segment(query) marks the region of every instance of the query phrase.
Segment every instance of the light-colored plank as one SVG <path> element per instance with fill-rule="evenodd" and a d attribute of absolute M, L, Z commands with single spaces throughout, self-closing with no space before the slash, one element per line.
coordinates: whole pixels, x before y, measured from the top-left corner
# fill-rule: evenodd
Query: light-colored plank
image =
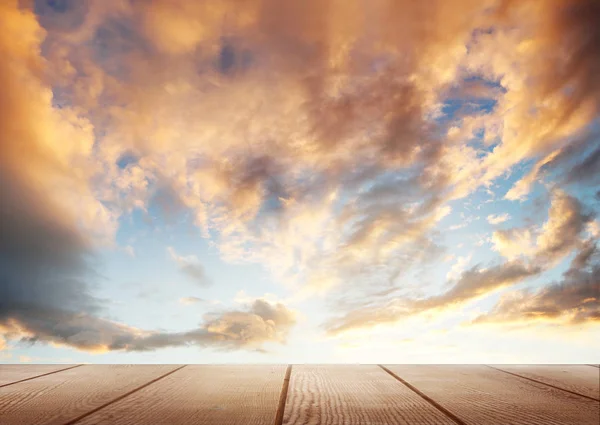
<path fill-rule="evenodd" d="M 78 425 L 104 424 L 109 425 L 164 425 L 171 424 L 184 425 L 217 424 L 272 425 L 275 418 L 286 370 L 286 365 L 269 366 L 263 365 L 190 365 L 153 384 L 81 420 Z"/>
<path fill-rule="evenodd" d="M 600 400 L 600 369 L 590 367 L 586 365 L 492 365 L 493 367 L 518 375 L 570 391 L 581 394 Z"/>
<path fill-rule="evenodd" d="M 509 375 L 482 365 L 389 365 L 389 369 L 461 419 L 467 424 L 471 425 L 598 425 L 599 412 L 599 403 L 540 384 Z"/>
<path fill-rule="evenodd" d="M 450 419 L 414 392 L 375 365 L 325 365 L 321 366 L 299 365 L 293 367 L 284 418 L 284 424 L 326 424 L 330 425 L 377 424 L 455 424 Z"/>
<path fill-rule="evenodd" d="M 87 365 L 0 388 L 0 424 L 5 425 L 61 425 L 106 403 L 178 367 L 174 365 Z"/>
<path fill-rule="evenodd" d="M 5 365 L 0 365 L 0 386 L 2 386 L 26 379 L 30 379 L 37 376 L 58 371 L 64 369 L 73 367 L 76 365 L 62 364 L 48 364 L 44 365 L 30 364 L 7 364 Z"/>

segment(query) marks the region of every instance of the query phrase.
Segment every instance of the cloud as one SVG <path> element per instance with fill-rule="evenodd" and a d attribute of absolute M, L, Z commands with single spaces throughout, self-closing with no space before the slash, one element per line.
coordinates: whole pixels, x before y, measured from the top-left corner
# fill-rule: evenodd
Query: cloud
<path fill-rule="evenodd" d="M 545 177 L 552 178 L 563 186 L 573 185 L 584 186 L 594 186 L 597 180 L 598 151 L 596 147 L 600 135 L 597 128 L 592 127 L 573 137 L 570 143 L 552 152 L 536 163 L 529 173 L 515 184 L 504 197 L 511 200 L 524 200 L 531 189 L 534 182 Z M 551 179 L 548 184 L 553 184 Z"/>
<path fill-rule="evenodd" d="M 508 260 L 512 260 L 521 257 L 529 258 L 535 255 L 536 249 L 534 245 L 534 240 L 532 230 L 527 228 L 514 228 L 510 229 L 494 231 L 491 239 L 495 250 Z"/>
<path fill-rule="evenodd" d="M 551 163 L 558 157 L 562 150 L 555 150 L 544 158 L 536 163 L 530 172 L 524 177 L 517 181 L 511 189 L 505 194 L 505 199 L 512 200 L 524 200 L 534 184 L 537 180 L 544 166 Z"/>
<path fill-rule="evenodd" d="M 525 257 L 536 263 L 547 263 L 554 264 L 575 249 L 581 241 L 582 234 L 593 219 L 593 214 L 585 212 L 583 206 L 580 201 L 561 190 L 555 189 L 551 194 L 551 198 L 547 221 L 538 229 L 532 228 L 517 228 L 495 231 L 492 237 L 495 249 L 502 255 L 509 260 L 519 257 Z"/>
<path fill-rule="evenodd" d="M 479 1 L 435 2 L 427 8 L 412 2 L 384 2 L 368 6 L 357 3 L 342 8 L 336 1 L 305 1 L 300 6 L 271 1 L 222 1 L 218 6 L 176 1 L 155 0 L 141 3 L 91 2 L 86 6 L 71 4 L 59 13 L 46 6 L 41 21 L 48 31 L 48 50 L 52 52 L 50 64 L 61 80 L 64 100 L 79 105 L 97 104 L 99 99 L 110 100 L 111 108 L 83 108 L 90 120 L 108 134 L 97 144 L 108 181 L 101 182 L 104 195 L 123 208 L 147 208 L 148 202 L 173 208 L 170 214 L 191 213 L 206 236 L 211 235 L 227 260 L 257 262 L 274 271 L 274 278 L 291 284 L 335 288 L 343 281 L 358 285 L 366 279 L 351 276 L 373 264 L 396 264 L 399 257 L 406 258 L 448 212 L 447 202 L 464 197 L 521 161 L 543 154 L 554 142 L 547 137 L 575 132 L 588 115 L 573 112 L 565 122 L 557 119 L 569 99 L 559 96 L 554 105 L 550 96 L 561 91 L 543 90 L 553 77 L 571 81 L 581 75 L 593 83 L 585 66 L 596 63 L 586 58 L 574 72 L 554 77 L 543 70 L 555 69 L 535 59 L 541 51 L 550 63 L 560 64 L 559 58 L 537 47 L 554 43 L 579 56 L 580 51 L 568 48 L 586 42 L 583 31 L 573 30 L 553 8 L 509 2 L 496 14 Z M 330 196 L 309 236 L 298 234 L 297 226 L 321 199 Z M 483 129 L 487 143 L 499 137 L 498 146 L 483 156 L 473 136 Z M 567 1 L 557 1 L 558 10 L 575 10 L 571 16 L 591 28 L 587 15 L 582 15 Z M 444 103 L 458 100 L 465 104 L 453 116 L 441 117 Z M 468 107 L 466 100 L 496 103 L 489 113 Z M 122 169 L 113 164 L 128 151 L 137 161 Z M 80 42 L 86 37 L 103 46 L 102 61 L 97 52 Z M 534 119 L 526 118 L 531 105 L 550 105 Z M 523 20 L 530 8 L 536 9 L 536 20 Z M 95 92 L 73 91 L 71 87 L 95 87 Z M 402 200 L 402 204 L 382 201 L 387 196 Z M 477 32 L 482 27 L 495 27 L 495 31 Z M 326 244 L 316 241 L 327 231 Z M 454 128 L 450 139 L 439 137 Z M 377 31 L 366 22 L 379 22 Z M 591 96 L 579 101 L 585 107 Z"/>
<path fill-rule="evenodd" d="M 453 280 L 458 277 L 459 277 L 471 260 L 473 254 L 469 254 L 471 255 L 458 257 L 456 261 L 452 266 L 449 272 L 447 273 L 446 278 L 448 280 Z"/>
<path fill-rule="evenodd" d="M 124 247 L 121 249 L 131 257 L 134 258 L 136 257 L 135 249 L 130 245 L 128 245 Z"/>
<path fill-rule="evenodd" d="M 573 166 L 573 168 L 566 174 L 566 183 L 581 182 L 588 182 L 596 185 L 599 181 L 600 169 L 600 148 L 597 148 L 591 152 L 582 160 Z"/>
<path fill-rule="evenodd" d="M 75 169 L 67 166 L 70 161 L 82 160 L 90 144 L 88 124 L 85 120 L 70 122 L 66 120 L 69 110 L 60 112 L 52 108 L 49 88 L 43 85 L 39 71 L 42 61 L 39 55 L 39 45 L 45 35 L 31 12 L 17 8 L 16 1 L 0 4 L 0 23 L 5 30 L 0 36 L 0 52 L 5 59 L 0 66 L 0 140 L 0 221 L 2 225 L 2 236 L 0 240 L 0 327 L 7 326 L 18 316 L 25 326 L 44 326 L 43 312 L 60 310 L 63 315 L 77 315 L 79 311 L 96 312 L 100 307 L 100 302 L 89 293 L 89 285 L 95 277 L 90 265 L 93 231 L 83 232 L 90 225 L 99 225 L 103 230 L 110 229 L 110 220 L 104 221 L 103 210 L 90 194 L 86 181 Z M 61 202 L 51 195 L 63 196 Z"/>
<path fill-rule="evenodd" d="M 104 240 L 103 231 L 111 232 L 111 217 L 89 193 L 91 175 L 80 174 L 78 170 L 65 164 L 86 162 L 89 125 L 85 120 L 71 122 L 68 109 L 54 110 L 48 92 L 36 70 L 42 63 L 38 50 L 44 34 L 30 11 L 18 8 L 16 2 L 2 2 L 0 6 L 0 22 L 5 30 L 0 37 L 0 50 L 4 58 L 0 67 L 0 111 L 0 220 L 3 224 L 0 242 L 0 332 L 3 336 L 2 340 L 18 338 L 31 342 L 45 342 L 73 347 L 88 351 L 125 350 L 143 350 L 191 344 L 222 347 L 228 349 L 255 347 L 269 341 L 283 341 L 295 321 L 293 313 L 281 304 L 272 305 L 262 300 L 256 300 L 248 310 L 228 311 L 211 316 L 199 329 L 182 333 L 149 332 L 101 318 L 102 303 L 90 293 L 90 284 L 95 280 L 95 271 L 90 267 L 95 246 Z M 191 257 L 180 257 L 171 251 L 183 271 L 198 279 L 203 278 Z M 100 233 L 87 231 L 97 225 Z M 78 140 L 78 145 L 70 144 L 73 139 Z"/>
<path fill-rule="evenodd" d="M 593 220 L 593 215 L 584 213 L 583 207 L 577 199 L 559 190 L 555 190 L 552 195 L 551 206 L 548 213 L 548 220 L 544 224 L 536 240 L 538 251 L 537 256 L 548 261 L 555 261 L 572 251 L 580 240 L 580 236 L 585 229 L 588 223 Z"/>
<path fill-rule="evenodd" d="M 183 297 L 179 299 L 179 303 L 185 305 L 191 305 L 205 302 L 205 300 L 204 299 L 192 296 L 188 296 L 190 297 Z"/>
<path fill-rule="evenodd" d="M 32 343 L 41 342 L 70 346 L 81 350 L 93 352 L 120 351 L 146 351 L 169 347 L 187 346 L 214 347 L 228 350 L 261 348 L 263 344 L 270 342 L 284 343 L 291 328 L 295 323 L 295 313 L 280 303 L 274 304 L 257 298 L 246 310 L 234 310 L 208 314 L 200 327 L 186 332 L 167 332 L 145 331 L 114 322 L 98 318 L 85 313 L 77 314 L 58 309 L 48 310 L 36 309 L 32 311 L 13 313 L 10 318 L 0 323 L 0 331 L 10 339 L 18 338 Z"/>
<path fill-rule="evenodd" d="M 488 294 L 494 291 L 517 283 L 528 277 L 535 276 L 542 271 L 538 268 L 531 268 L 518 261 L 498 264 L 483 270 L 480 265 L 476 265 L 462 273 L 460 277 L 447 291 L 442 294 L 419 299 L 402 298 L 383 303 L 356 309 L 340 317 L 329 320 L 324 326 L 329 336 L 334 336 L 351 330 L 371 328 L 383 324 L 392 324 L 409 317 L 455 306 Z"/>
<path fill-rule="evenodd" d="M 206 275 L 204 268 L 198 259 L 195 255 L 186 256 L 182 256 L 178 255 L 172 247 L 168 247 L 167 250 L 172 258 L 178 266 L 181 272 L 185 274 L 197 283 L 201 285 L 206 285 L 210 284 L 210 279 Z"/>
<path fill-rule="evenodd" d="M 141 336 L 131 335 L 114 340 L 109 349 L 123 349 L 129 351 L 143 351 L 176 346 L 189 345 L 210 346 L 229 350 L 238 349 L 252 349 L 261 348 L 265 343 L 272 342 L 284 343 L 292 326 L 296 323 L 295 313 L 280 303 L 273 304 L 261 299 L 256 299 L 247 310 L 234 310 L 206 315 L 203 325 L 199 328 L 191 331 L 179 333 L 150 333 Z"/>
<path fill-rule="evenodd" d="M 490 224 L 494 225 L 502 223 L 507 221 L 511 218 L 509 213 L 505 213 L 503 214 L 492 214 L 487 216 L 487 220 Z"/>
<path fill-rule="evenodd" d="M 337 1 L 226 0 L 215 4 L 179 0 L 56 2 L 6 0 L 1 4 L 0 67 L 0 218 L 6 230 L 0 242 L 0 323 L 9 328 L 19 327 L 37 334 L 88 348 L 76 338 L 87 325 L 93 334 L 123 335 L 125 341 L 138 331 L 100 319 L 103 305 L 90 290 L 95 281 L 93 254 L 114 242 L 120 219 L 138 209 L 148 213 L 154 205 L 168 218 L 186 214 L 215 245 L 225 261 L 259 263 L 272 273 L 274 280 L 306 294 L 365 290 L 382 293 L 440 253 L 436 226 L 452 211 L 450 205 L 531 160 L 537 165 L 506 197 L 521 200 L 546 168 L 560 163 L 597 116 L 600 87 L 598 83 L 598 6 L 596 0 L 500 1 L 497 5 L 476 0 L 423 3 L 408 1 L 342 4 Z M 565 195 L 556 199 L 545 227 L 496 234 L 497 247 L 509 261 L 488 269 L 464 272 L 456 282 L 486 276 L 494 283 L 511 274 L 524 276 L 563 257 L 580 243 L 581 226 L 587 222 L 578 203 Z M 565 182 L 595 182 L 597 150 L 588 146 L 565 176 Z M 171 252 L 172 258 L 191 279 L 206 284 L 204 269 L 196 258 Z M 515 251 L 518 241 L 529 241 L 536 264 L 528 264 Z M 464 299 L 459 286 L 443 300 Z M 98 337 L 90 347 L 114 345 Z M 58 326 L 59 320 L 73 323 L 73 331 Z"/>
<path fill-rule="evenodd" d="M 600 267 L 595 243 L 589 242 L 578 254 L 572 262 L 570 267 L 563 275 L 562 280 L 535 290 L 527 289 L 521 291 L 507 292 L 500 300 L 488 313 L 481 315 L 473 320 L 472 324 L 499 323 L 518 323 L 531 324 L 541 321 L 547 321 L 570 325 L 577 325 L 587 322 L 600 322 Z"/>
<path fill-rule="evenodd" d="M 531 229 L 511 229 L 494 232 L 492 239 L 496 249 L 509 261 L 484 269 L 477 265 L 463 272 L 453 285 L 442 294 L 419 299 L 402 298 L 357 308 L 340 317 L 332 319 L 324 325 L 329 335 L 336 335 L 350 330 L 373 327 L 382 324 L 390 324 L 415 315 L 456 306 L 498 290 L 521 282 L 526 278 L 538 275 L 577 248 L 584 247 L 574 259 L 572 270 L 566 274 L 573 277 L 569 283 L 560 285 L 553 289 L 545 289 L 533 297 L 532 306 L 536 303 L 536 297 L 545 300 L 559 294 L 567 286 L 579 294 L 590 294 L 586 291 L 594 291 L 596 286 L 589 284 L 596 278 L 595 271 L 580 273 L 576 271 L 583 266 L 591 255 L 592 249 L 590 243 L 580 239 L 593 216 L 584 213 L 583 207 L 577 199 L 560 190 L 555 190 L 552 194 L 547 220 L 536 233 Z M 529 291 L 516 295 L 522 303 L 529 295 Z M 588 307 L 593 309 L 595 305 L 590 297 L 585 297 L 586 303 L 592 303 Z"/>

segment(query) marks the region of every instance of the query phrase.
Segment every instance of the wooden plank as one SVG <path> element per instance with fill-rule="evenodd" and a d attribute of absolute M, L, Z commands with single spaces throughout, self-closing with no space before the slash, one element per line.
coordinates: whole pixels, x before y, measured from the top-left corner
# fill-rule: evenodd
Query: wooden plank
<path fill-rule="evenodd" d="M 79 421 L 77 425 L 105 424 L 109 425 L 156 425 L 225 424 L 272 425 L 275 419 L 286 370 L 286 365 L 188 365 L 187 367 Z"/>
<path fill-rule="evenodd" d="M 600 401 L 600 369 L 590 367 L 586 365 L 491 365 L 495 368 L 550 385 L 562 389 L 587 396 Z"/>
<path fill-rule="evenodd" d="M 47 425 L 62 425 L 158 377 L 178 367 L 174 365 L 87 365 L 0 388 L 0 424 L 5 425 L 22 425 L 26 424 Z"/>
<path fill-rule="evenodd" d="M 61 364 L 49 364 L 45 365 L 41 364 L 7 364 L 5 365 L 0 365 L 0 387 L 20 381 L 33 379 L 39 376 L 51 373 L 55 373 L 64 369 L 75 367 L 77 365 Z"/>
<path fill-rule="evenodd" d="M 293 366 L 283 424 L 326 424 L 331 425 L 342 424 L 346 425 L 361 424 L 456 424 L 454 422 L 410 389 L 393 378 L 376 365 L 325 365 L 321 366 L 305 365 Z"/>
<path fill-rule="evenodd" d="M 573 424 L 584 425 L 598 425 L 599 412 L 599 403 L 591 400 L 524 379 L 512 376 L 482 365 L 389 365 L 388 368 L 458 417 L 465 423 L 471 425 L 569 425 Z"/>

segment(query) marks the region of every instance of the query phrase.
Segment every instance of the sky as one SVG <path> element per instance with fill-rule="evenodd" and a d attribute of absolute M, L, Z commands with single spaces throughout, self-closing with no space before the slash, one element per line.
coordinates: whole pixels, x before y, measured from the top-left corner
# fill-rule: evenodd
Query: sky
<path fill-rule="evenodd" d="M 0 0 L 0 363 L 599 363 L 600 341 L 600 4 L 595 0 L 220 0 Z"/>

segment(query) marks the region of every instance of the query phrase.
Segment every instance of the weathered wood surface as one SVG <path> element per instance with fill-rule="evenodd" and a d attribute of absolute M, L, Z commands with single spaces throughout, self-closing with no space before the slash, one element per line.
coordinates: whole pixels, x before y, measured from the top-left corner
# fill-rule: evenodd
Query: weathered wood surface
<path fill-rule="evenodd" d="M 596 368 L 592 368 L 586 365 L 491 365 L 495 368 L 537 381 L 544 383 L 576 393 L 584 395 L 600 401 L 600 369 Z"/>
<path fill-rule="evenodd" d="M 84 414 L 176 368 L 176 365 L 86 365 L 0 388 L 0 425 L 63 425 Z"/>
<path fill-rule="evenodd" d="M 38 376 L 56 372 L 67 368 L 71 368 L 77 365 L 59 364 L 37 365 L 22 364 L 24 365 L 16 364 L 10 364 L 8 365 L 0 365 L 0 387 L 24 380 L 31 379 Z"/>
<path fill-rule="evenodd" d="M 435 401 L 469 425 L 564 425 L 568 424 L 589 425 L 598 425 L 598 419 L 600 414 L 598 402 L 591 400 L 521 378 L 515 377 L 482 365 L 391 365 L 387 367 L 407 382 Z"/>
<path fill-rule="evenodd" d="M 489 366 L 475 365 L 393 365 L 381 367 L 374 365 L 294 365 L 287 381 L 285 365 L 23 365 L 0 365 L 0 382 L 7 382 L 0 390 L 0 425 L 132 425 L 193 424 L 197 425 L 246 424 L 254 425 L 367 424 L 550 425 L 598 425 L 600 417 L 600 402 L 596 400 L 600 370 L 592 365 L 493 365 Z"/>
<path fill-rule="evenodd" d="M 101 424 L 112 425 L 154 425 L 189 424 L 270 425 L 274 423 L 287 365 L 270 366 L 254 365 L 189 365 L 184 368 L 120 401 L 109 406 L 76 423 L 83 425 Z"/>
<path fill-rule="evenodd" d="M 330 425 L 377 424 L 453 424 L 455 423 L 410 389 L 393 378 L 376 365 L 328 365 L 324 366 L 296 365 L 293 367 L 283 423 L 291 425 L 326 424 Z"/>

